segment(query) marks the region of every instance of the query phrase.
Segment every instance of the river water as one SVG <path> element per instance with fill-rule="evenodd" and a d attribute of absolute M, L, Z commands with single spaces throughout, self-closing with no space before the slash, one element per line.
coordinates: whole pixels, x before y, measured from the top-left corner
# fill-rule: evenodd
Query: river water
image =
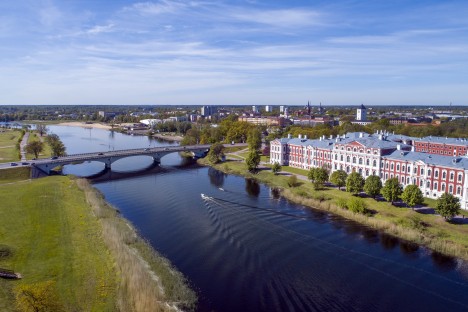
<path fill-rule="evenodd" d="M 94 179 L 94 184 L 105 196 L 107 200 L 121 211 L 124 217 L 130 220 L 155 249 L 165 256 L 187 277 L 199 296 L 198 311 L 468 311 L 468 264 L 461 260 L 443 256 L 413 244 L 401 241 L 339 217 L 293 204 L 278 196 L 277 192 L 252 180 L 224 174 L 211 168 L 200 167 L 191 161 L 183 160 L 177 153 L 162 157 L 161 166 L 138 173 L 133 172 L 147 167 L 152 163 L 149 157 L 134 157 L 119 161 L 112 165 L 112 174 Z M 72 127 L 50 126 L 51 132 L 58 134 L 66 145 L 68 154 L 167 145 L 171 143 L 113 133 L 103 130 Z M 66 166 L 64 172 L 87 176 L 98 172 L 104 168 L 102 163 L 86 163 L 80 165 Z"/>

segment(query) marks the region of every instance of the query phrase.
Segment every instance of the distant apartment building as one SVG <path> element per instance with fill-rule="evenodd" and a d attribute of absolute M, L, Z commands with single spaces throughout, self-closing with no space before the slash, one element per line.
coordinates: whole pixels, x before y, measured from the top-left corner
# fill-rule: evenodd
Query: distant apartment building
<path fill-rule="evenodd" d="M 280 106 L 279 111 L 280 109 L 280 113 L 283 113 L 285 108 L 285 106 L 281 105 L 283 106 Z"/>
<path fill-rule="evenodd" d="M 414 146 L 409 145 L 413 142 L 413 138 L 381 132 L 375 134 L 359 133 L 351 133 L 341 136 L 328 138 L 324 136 L 318 139 L 311 140 L 304 136 L 283 138 L 272 141 L 270 147 L 270 162 L 308 170 L 313 167 L 325 167 L 331 172 L 338 170 L 343 170 L 348 173 L 359 172 L 365 179 L 371 175 L 379 176 L 383 182 L 391 178 L 396 178 L 404 186 L 413 184 L 418 186 L 426 197 L 436 198 L 447 192 L 459 197 L 462 209 L 468 209 L 468 158 L 459 156 L 464 150 L 460 149 L 447 155 L 435 155 L 424 152 L 415 151 L 418 141 L 414 141 Z M 462 148 L 467 148 L 466 141 Z"/>
<path fill-rule="evenodd" d="M 266 105 L 265 108 L 265 112 L 272 112 L 272 106 L 270 105 Z"/>
<path fill-rule="evenodd" d="M 112 118 L 116 116 L 118 114 L 114 112 L 112 112 L 98 111 L 98 113 L 99 117 L 108 118 Z"/>
<path fill-rule="evenodd" d="M 215 106 L 202 106 L 201 109 L 201 116 L 206 117 L 212 116 L 213 114 L 217 113 L 217 107 Z"/>
<path fill-rule="evenodd" d="M 252 107 L 252 112 L 257 113 L 259 112 L 257 107 L 258 106 L 254 105 Z"/>

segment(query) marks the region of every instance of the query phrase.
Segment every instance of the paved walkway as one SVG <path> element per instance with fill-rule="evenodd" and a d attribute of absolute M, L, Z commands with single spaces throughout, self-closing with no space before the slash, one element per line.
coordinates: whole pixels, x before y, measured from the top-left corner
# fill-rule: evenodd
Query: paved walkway
<path fill-rule="evenodd" d="M 23 137 L 22 141 L 21 141 L 20 145 L 21 161 L 25 161 L 27 160 L 26 157 L 27 153 L 25 149 L 26 145 L 27 145 L 30 133 L 30 132 L 27 131 Z"/>

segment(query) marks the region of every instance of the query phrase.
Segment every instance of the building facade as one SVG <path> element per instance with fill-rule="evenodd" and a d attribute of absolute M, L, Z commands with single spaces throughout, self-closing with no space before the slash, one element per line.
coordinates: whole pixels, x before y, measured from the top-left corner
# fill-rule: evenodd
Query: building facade
<path fill-rule="evenodd" d="M 462 209 L 468 209 L 468 157 L 456 155 L 437 155 L 415 151 L 412 138 L 379 132 L 374 134 L 360 133 L 349 133 L 345 135 L 336 137 L 322 138 L 311 140 L 304 136 L 283 138 L 272 141 L 270 147 L 270 162 L 308 170 L 313 167 L 322 167 L 328 169 L 330 173 L 337 170 L 342 170 L 348 173 L 358 172 L 365 178 L 374 175 L 379 176 L 383 182 L 391 178 L 397 178 L 404 187 L 413 184 L 419 186 L 425 197 L 432 198 L 437 198 L 446 192 L 459 197 Z"/>
<path fill-rule="evenodd" d="M 414 143 L 415 151 L 441 155 L 452 156 L 468 156 L 468 139 L 449 138 L 435 137 L 423 137 L 425 138 L 417 139 Z"/>

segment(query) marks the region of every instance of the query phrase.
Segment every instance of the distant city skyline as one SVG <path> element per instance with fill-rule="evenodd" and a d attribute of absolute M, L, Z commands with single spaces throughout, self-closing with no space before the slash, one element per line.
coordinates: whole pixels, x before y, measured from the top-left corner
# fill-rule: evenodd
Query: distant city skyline
<path fill-rule="evenodd" d="M 468 1 L 257 1 L 253 0 L 219 1 L 158 1 L 23 0 L 0 2 L 0 105 L 36 104 L 95 105 L 103 104 L 168 105 L 306 105 L 308 100 L 314 106 L 351 105 L 355 106 L 400 105 L 457 106 L 468 105 L 468 19 Z"/>

